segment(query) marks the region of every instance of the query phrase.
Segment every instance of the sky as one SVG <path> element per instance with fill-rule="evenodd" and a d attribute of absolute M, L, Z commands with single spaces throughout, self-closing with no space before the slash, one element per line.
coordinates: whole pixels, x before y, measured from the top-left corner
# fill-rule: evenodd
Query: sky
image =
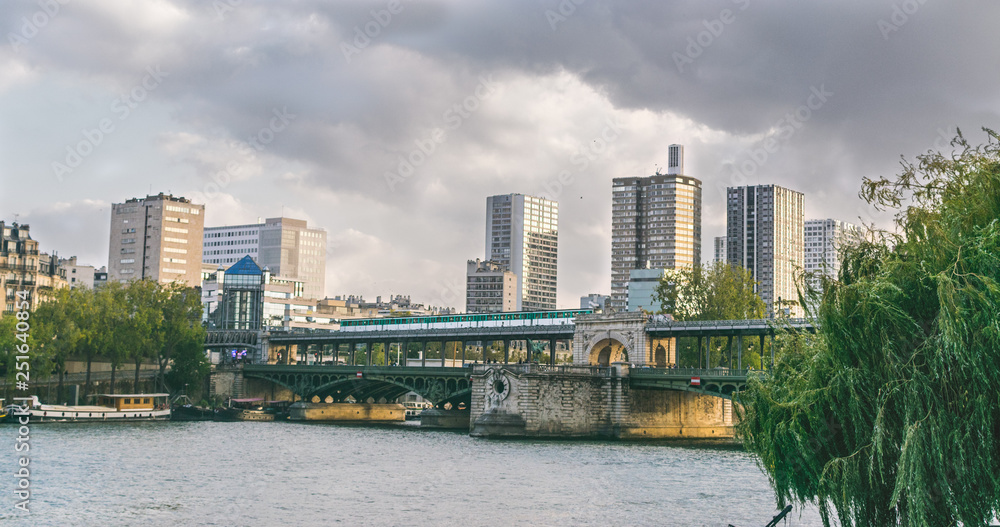
<path fill-rule="evenodd" d="M 282 214 L 328 230 L 327 295 L 410 295 L 413 301 L 464 308 L 465 262 L 484 257 L 485 197 L 513 192 L 555 198 L 559 203 L 558 307 L 576 307 L 582 294 L 610 292 L 611 179 L 652 174 L 665 165 L 668 144 L 685 145 L 685 173 L 703 181 L 703 260 L 712 258 L 712 237 L 724 235 L 726 186 L 775 183 L 804 193 L 806 218 L 834 218 L 889 227 L 892 215 L 877 212 L 857 197 L 863 179 L 897 175 L 901 161 L 929 151 L 946 151 L 958 128 L 976 145 L 1000 122 L 1000 1 L 895 0 L 770 2 L 761 0 L 639 1 L 555 0 L 322 2 L 318 1 L 190 0 L 111 1 L 107 0 L 4 1 L 0 24 L 0 219 L 28 223 L 42 250 L 97 266 L 107 265 L 111 203 L 164 191 L 206 204 L 206 226 L 248 223 Z"/>

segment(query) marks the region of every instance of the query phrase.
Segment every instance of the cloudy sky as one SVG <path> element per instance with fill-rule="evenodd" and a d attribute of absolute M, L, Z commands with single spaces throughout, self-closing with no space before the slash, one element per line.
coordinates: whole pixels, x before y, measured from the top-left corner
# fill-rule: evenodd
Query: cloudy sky
<path fill-rule="evenodd" d="M 328 230 L 327 294 L 410 294 L 414 300 L 463 307 L 465 260 L 483 256 L 486 196 L 514 192 L 553 196 L 560 204 L 559 305 L 571 308 L 582 294 L 610 291 L 610 196 L 613 177 L 649 175 L 666 163 L 667 144 L 685 144 L 687 173 L 704 181 L 703 258 L 711 258 L 711 238 L 724 233 L 726 185 L 774 183 L 805 192 L 806 216 L 886 223 L 856 198 L 862 177 L 896 174 L 900 158 L 944 147 L 956 128 L 982 143 L 981 127 L 1000 127 L 1000 1 L 897 0 L 768 2 L 757 0 L 606 2 L 595 0 L 490 1 L 201 1 L 5 1 L 0 17 L 0 218 L 28 223 L 43 249 L 99 266 L 107 263 L 110 204 L 148 193 L 169 192 L 206 204 L 206 225 L 214 226 L 282 215 L 301 218 Z"/>

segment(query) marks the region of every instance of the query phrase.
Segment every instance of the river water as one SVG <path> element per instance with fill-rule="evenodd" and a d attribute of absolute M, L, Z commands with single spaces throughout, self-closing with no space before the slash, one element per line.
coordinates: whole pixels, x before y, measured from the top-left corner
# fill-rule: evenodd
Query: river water
<path fill-rule="evenodd" d="M 45 424 L 32 426 L 30 441 L 31 514 L 14 510 L 15 426 L 0 425 L 0 460 L 7 490 L 0 491 L 0 526 L 194 526 L 361 525 L 474 526 L 551 525 L 764 526 L 777 511 L 767 480 L 749 455 L 737 447 L 709 443 L 499 440 L 474 439 L 461 432 L 421 430 L 412 426 L 374 427 L 279 422 L 193 423 L 154 422 L 102 424 Z M 815 507 L 794 511 L 784 526 L 821 525 Z"/>

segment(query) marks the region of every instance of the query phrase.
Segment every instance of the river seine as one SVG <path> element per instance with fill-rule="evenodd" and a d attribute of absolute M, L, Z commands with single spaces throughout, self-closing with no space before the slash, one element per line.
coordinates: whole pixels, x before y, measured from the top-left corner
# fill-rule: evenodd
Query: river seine
<path fill-rule="evenodd" d="M 768 482 L 750 455 L 736 447 L 703 443 L 499 440 L 474 439 L 461 432 L 420 430 L 406 425 L 392 428 L 278 422 L 43 424 L 30 428 L 30 515 L 14 509 L 16 426 L 0 425 L 4 490 L 0 526 L 192 526 L 363 525 L 474 526 L 483 525 L 764 526 L 777 511 Z M 794 511 L 782 526 L 821 525 L 815 507 Z"/>

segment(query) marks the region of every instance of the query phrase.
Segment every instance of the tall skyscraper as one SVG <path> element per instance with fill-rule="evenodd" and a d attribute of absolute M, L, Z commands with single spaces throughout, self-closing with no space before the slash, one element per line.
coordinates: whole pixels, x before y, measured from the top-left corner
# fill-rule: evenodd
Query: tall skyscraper
<path fill-rule="evenodd" d="M 555 201 L 515 193 L 487 197 L 486 245 L 486 259 L 496 262 L 513 272 L 517 280 L 515 309 L 519 311 L 556 310 L 557 290 L 558 206 Z"/>
<path fill-rule="evenodd" d="M 668 146 L 668 159 L 667 174 L 658 173 L 652 176 L 615 178 L 613 182 L 611 307 L 622 312 L 628 308 L 628 286 L 630 271 L 636 269 L 669 269 L 701 264 L 701 236 L 702 184 L 700 180 L 684 174 L 683 145 Z"/>
<path fill-rule="evenodd" d="M 325 298 L 325 278 L 327 235 L 325 229 L 309 228 L 306 220 L 279 217 L 271 218 L 259 223 L 206 228 L 203 241 L 205 263 L 218 264 L 226 266 L 238 262 L 245 256 L 251 256 L 262 267 L 267 267 L 272 275 L 284 278 L 300 280 L 304 283 L 304 296 L 311 298 Z"/>
<path fill-rule="evenodd" d="M 729 263 L 748 269 L 757 283 L 758 293 L 765 303 L 767 316 L 773 316 L 780 309 L 789 309 L 789 314 L 795 316 L 803 314 L 801 308 L 797 305 L 798 297 L 795 279 L 795 270 L 803 268 L 803 193 L 774 185 L 757 185 L 755 186 L 729 187 L 727 191 L 727 250 Z"/>
<path fill-rule="evenodd" d="M 191 287 L 201 286 L 202 241 L 204 220 L 204 205 L 194 204 L 186 198 L 160 193 L 142 198 L 133 198 L 119 204 L 112 204 L 108 272 L 108 280 L 128 281 L 134 279 L 151 279 L 162 283 L 184 282 Z"/>
<path fill-rule="evenodd" d="M 821 279 L 819 275 L 825 275 L 836 280 L 841 266 L 840 251 L 844 244 L 848 243 L 859 235 L 860 231 L 857 226 L 851 223 L 833 219 L 814 219 L 804 222 L 804 267 L 808 274 L 810 286 L 819 287 Z"/>

